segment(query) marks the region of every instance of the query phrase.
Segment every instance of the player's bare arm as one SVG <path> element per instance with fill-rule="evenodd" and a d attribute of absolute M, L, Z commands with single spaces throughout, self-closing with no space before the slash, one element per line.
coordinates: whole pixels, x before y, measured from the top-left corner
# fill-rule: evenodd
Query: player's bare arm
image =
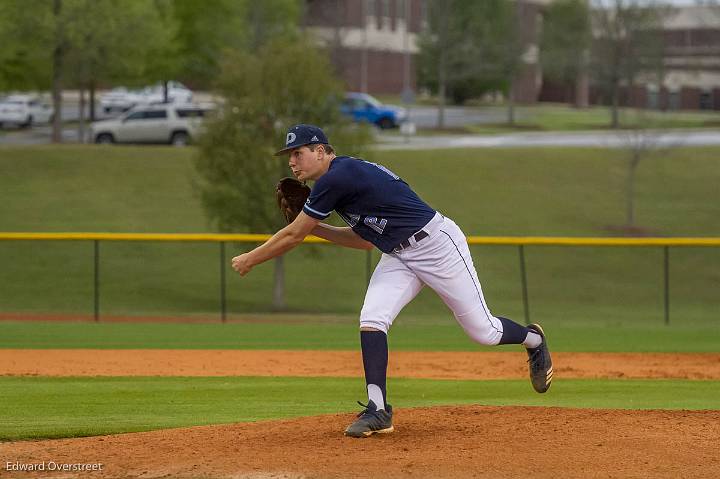
<path fill-rule="evenodd" d="M 274 234 L 268 241 L 249 252 L 237 256 L 232 259 L 232 268 L 242 276 L 246 275 L 255 266 L 285 253 L 301 243 L 307 235 L 309 235 L 318 224 L 319 220 L 313 218 L 301 212 L 294 221 Z"/>
<path fill-rule="evenodd" d="M 319 223 L 312 231 L 312 234 L 319 237 L 341 246 L 357 249 L 368 250 L 375 248 L 373 244 L 363 239 L 358 235 L 349 227 L 337 227 L 323 223 Z"/>

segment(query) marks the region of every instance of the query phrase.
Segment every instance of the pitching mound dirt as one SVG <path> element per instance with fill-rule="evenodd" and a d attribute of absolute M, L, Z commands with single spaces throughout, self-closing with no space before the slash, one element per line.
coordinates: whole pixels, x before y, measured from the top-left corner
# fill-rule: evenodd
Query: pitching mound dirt
<path fill-rule="evenodd" d="M 396 433 L 385 436 L 351 440 L 341 433 L 355 417 L 349 414 L 228 425 L 187 428 L 88 438 L 0 443 L 0 477 L 37 477 L 146 478 L 164 477 L 263 478 L 428 478 L 595 477 L 714 478 L 719 476 L 720 411 L 645 411 L 466 406 L 398 410 L 395 417 Z M 362 377 L 361 353 L 346 351 L 195 351 L 141 350 L 0 350 L 0 374 L 73 376 L 158 375 L 216 376 L 231 375 L 341 376 Z M 720 379 L 720 354 L 554 353 L 556 377 L 667 378 Z M 523 352 L 391 352 L 390 373 L 393 377 L 468 379 L 527 378 Z M 50 464 L 102 464 L 102 471 L 77 473 L 49 471 Z M 44 463 L 46 471 L 20 472 L 12 469 Z"/>
<path fill-rule="evenodd" d="M 82 477 L 113 477 L 332 478 L 434 478 L 589 477 L 716 478 L 720 472 L 717 444 L 720 439 L 720 411 L 639 411 L 550 408 L 468 406 L 407 409 L 396 412 L 396 433 L 364 439 L 345 438 L 341 432 L 354 417 L 348 414 L 313 417 L 291 420 L 188 428 L 90 438 L 0 444 L 1 461 L 25 463 L 103 463 L 103 471 L 88 473 Z M 1 473 L 21 477 L 57 476 L 63 474 Z"/>

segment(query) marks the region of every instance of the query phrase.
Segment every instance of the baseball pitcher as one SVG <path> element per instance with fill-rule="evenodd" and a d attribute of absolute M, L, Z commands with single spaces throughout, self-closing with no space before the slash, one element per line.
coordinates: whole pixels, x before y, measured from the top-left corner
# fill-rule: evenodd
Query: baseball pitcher
<path fill-rule="evenodd" d="M 453 312 L 455 318 L 470 338 L 483 345 L 521 344 L 526 348 L 532 385 L 537 392 L 544 393 L 549 389 L 553 375 L 552 363 L 543 329 L 537 323 L 525 327 L 509 319 L 493 315 L 486 304 L 465 236 L 453 220 L 431 208 L 398 176 L 383 166 L 347 156 L 337 156 L 322 130 L 317 126 L 301 124 L 289 128 L 285 146 L 276 155 L 288 155 L 288 163 L 296 179 L 284 179 L 277 187 L 278 203 L 289 224 L 256 249 L 232 258 L 232 268 L 244 277 L 254 266 L 283 254 L 301 243 L 305 237 L 311 234 L 343 246 L 360 249 L 379 248 L 383 253 L 371 278 L 360 315 L 360 338 L 368 399 L 357 419 L 344 431 L 347 436 L 366 437 L 376 433 L 393 432 L 393 409 L 387 402 L 386 379 L 388 356 L 387 334 L 396 316 L 426 285 L 433 289 Z M 322 223 L 334 210 L 349 226 L 337 227 Z M 315 182 L 312 190 L 303 184 L 307 179 Z"/>

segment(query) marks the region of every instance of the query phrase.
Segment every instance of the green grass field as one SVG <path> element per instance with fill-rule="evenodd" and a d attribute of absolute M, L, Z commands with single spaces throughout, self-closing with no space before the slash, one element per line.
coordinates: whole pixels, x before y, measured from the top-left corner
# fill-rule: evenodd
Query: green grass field
<path fill-rule="evenodd" d="M 376 153 L 374 159 L 390 166 L 410 182 L 430 204 L 454 218 L 469 235 L 536 235 L 609 236 L 608 226 L 623 224 L 624 160 L 620 151 L 551 148 L 530 150 L 466 150 Z M 0 217 L 3 231 L 211 232 L 191 185 L 193 150 L 158 147 L 60 147 L 0 148 Z M 531 315 L 533 320 L 625 321 L 655 323 L 663 318 L 662 249 L 526 247 Z M 216 315 L 219 305 L 219 252 L 216 244 L 114 243 L 101 243 L 101 313 L 106 314 L 167 315 Z M 719 149 L 679 149 L 666 157 L 646 161 L 638 170 L 637 213 L 639 224 L 651 234 L 663 236 L 720 236 Z M 0 242 L 1 311 L 92 313 L 93 251 L 90 242 Z M 362 302 L 366 279 L 364 253 L 330 246 L 293 251 L 286 256 L 288 311 L 316 314 L 356 314 Z M 717 318 L 720 248 L 682 249 L 671 250 L 671 315 L 674 322 L 707 324 Z M 472 247 L 476 264 L 489 304 L 499 314 L 521 318 L 522 308 L 518 253 L 515 247 Z M 229 310 L 238 314 L 270 312 L 273 264 L 264 264 L 244 279 L 227 270 Z M 446 315 L 446 308 L 431 292 L 425 292 L 406 309 L 406 316 Z M 230 245 L 228 256 L 244 250 L 250 245 Z"/>
<path fill-rule="evenodd" d="M 610 129 L 610 108 L 602 107 L 593 107 L 585 109 L 577 109 L 562 105 L 519 106 L 516 111 L 517 125 L 509 126 L 505 124 L 473 125 L 466 128 L 469 133 L 495 134 L 526 130 L 535 131 L 577 131 Z M 672 111 L 665 112 L 648 110 L 639 110 L 628 108 L 621 108 L 619 113 L 621 128 L 634 128 L 638 127 L 647 128 L 672 129 L 683 128 L 717 128 L 720 124 L 720 116 L 717 112 Z"/>
<path fill-rule="evenodd" d="M 0 440 L 83 436 L 187 426 L 263 420 L 358 411 L 356 400 L 365 398 L 362 380 L 348 378 L 261 378 L 257 377 L 171 378 L 40 378 L 0 377 Z M 553 386 L 552 394 L 540 395 L 533 392 L 527 381 L 449 381 L 406 379 L 390 379 L 394 407 L 404 408 L 450 404 L 513 405 L 641 409 L 720 409 L 720 381 L 564 380 Z"/>
<path fill-rule="evenodd" d="M 351 316 L 307 318 L 296 324 L 278 321 L 286 316 L 271 315 L 256 317 L 256 323 L 201 324 L 155 323 L 111 323 L 0 321 L 0 347 L 24 349 L 69 348 L 105 349 L 281 349 L 304 350 L 356 350 L 359 345 L 357 319 Z M 547 320 L 542 324 L 552 339 L 552 351 L 665 352 L 720 352 L 720 332 L 716 324 L 688 327 L 682 324 L 667 326 L 661 325 L 635 325 L 609 322 L 605 324 L 584 324 Z M 445 318 L 436 317 L 403 318 L 394 325 L 389 336 L 390 345 L 393 350 L 421 351 L 473 351 L 494 349 L 480 346 L 468 339 L 449 313 Z M 504 350 L 516 350 L 517 346 L 502 346 Z"/>

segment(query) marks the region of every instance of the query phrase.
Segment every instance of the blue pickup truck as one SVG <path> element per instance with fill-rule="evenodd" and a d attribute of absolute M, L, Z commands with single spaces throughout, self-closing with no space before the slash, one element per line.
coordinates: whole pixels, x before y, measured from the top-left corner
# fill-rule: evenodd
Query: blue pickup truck
<path fill-rule="evenodd" d="M 341 106 L 342 113 L 352 117 L 354 121 L 371 123 L 382 129 L 388 129 L 397 127 L 407 119 L 407 113 L 404 108 L 391 105 L 384 105 L 375 98 L 365 93 L 347 92 Z"/>

